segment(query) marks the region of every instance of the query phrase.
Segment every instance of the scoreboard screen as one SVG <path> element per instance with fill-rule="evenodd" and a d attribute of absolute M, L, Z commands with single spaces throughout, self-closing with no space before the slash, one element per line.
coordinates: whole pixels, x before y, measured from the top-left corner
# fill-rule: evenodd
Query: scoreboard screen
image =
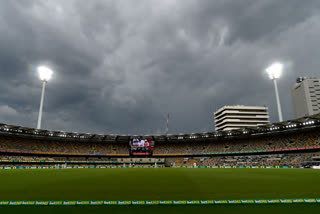
<path fill-rule="evenodd" d="M 150 155 L 152 154 L 152 150 L 154 146 L 154 142 L 152 138 L 132 138 L 129 143 L 130 147 L 130 151 L 131 155 Z"/>

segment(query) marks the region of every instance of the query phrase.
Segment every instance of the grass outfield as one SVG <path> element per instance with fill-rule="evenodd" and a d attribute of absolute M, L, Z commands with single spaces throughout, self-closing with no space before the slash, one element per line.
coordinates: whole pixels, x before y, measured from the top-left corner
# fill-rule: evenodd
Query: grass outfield
<path fill-rule="evenodd" d="M 191 205 L 177 206 L 146 206 L 142 207 L 138 206 L 116 207 L 93 207 L 84 207 L 86 206 L 80 207 L 10 207 L 0 207 L 0 213 L 11 213 L 20 213 L 27 214 L 25 213 L 40 214 L 57 214 L 55 213 L 64 214 L 98 214 L 102 213 L 123 214 L 140 214 L 144 213 L 159 214 L 194 214 L 198 213 L 205 214 L 210 214 L 214 213 L 223 214 L 270 214 L 287 214 L 285 213 L 293 214 L 315 214 L 319 212 L 320 208 L 320 204 L 282 204 L 256 205 L 221 205 L 195 206 Z"/>
<path fill-rule="evenodd" d="M 156 169 L 148 168 L 138 168 L 118 169 L 35 169 L 0 170 L 0 200 L 172 200 L 195 199 L 247 199 L 300 198 L 320 198 L 320 170 L 302 169 L 196 169 L 174 168 L 160 168 Z"/>

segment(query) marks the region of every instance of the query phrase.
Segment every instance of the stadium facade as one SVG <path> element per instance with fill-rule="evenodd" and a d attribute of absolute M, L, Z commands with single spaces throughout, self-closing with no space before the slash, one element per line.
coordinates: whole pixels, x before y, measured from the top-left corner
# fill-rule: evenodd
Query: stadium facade
<path fill-rule="evenodd" d="M 320 114 L 293 120 L 254 127 L 248 127 L 227 131 L 221 131 L 191 134 L 134 136 L 122 135 L 102 135 L 42 130 L 4 124 L 0 124 L 0 168 L 61 167 L 131 167 L 135 166 L 148 167 L 180 166 L 191 167 L 298 167 L 318 166 L 320 162 Z M 138 147 L 130 143 L 139 139 L 146 139 L 141 146 L 145 150 L 131 152 Z"/>

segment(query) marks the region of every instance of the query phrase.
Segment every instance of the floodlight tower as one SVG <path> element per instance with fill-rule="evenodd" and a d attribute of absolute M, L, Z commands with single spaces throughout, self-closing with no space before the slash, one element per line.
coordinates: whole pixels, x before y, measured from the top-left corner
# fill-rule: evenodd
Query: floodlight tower
<path fill-rule="evenodd" d="M 43 105 L 45 90 L 46 83 L 50 80 L 53 73 L 53 71 L 47 67 L 43 66 L 39 66 L 37 69 L 39 76 L 40 79 L 43 83 L 42 87 L 42 91 L 40 105 L 39 114 L 38 118 L 37 129 L 41 129 L 41 123 L 42 117 Z"/>
<path fill-rule="evenodd" d="M 279 117 L 279 121 L 281 122 L 283 121 L 281 107 L 280 101 L 277 84 L 277 79 L 281 76 L 283 69 L 283 65 L 280 63 L 274 63 L 266 69 L 267 74 L 268 74 L 270 79 L 272 80 L 274 84 L 276 97 L 278 112 Z"/>

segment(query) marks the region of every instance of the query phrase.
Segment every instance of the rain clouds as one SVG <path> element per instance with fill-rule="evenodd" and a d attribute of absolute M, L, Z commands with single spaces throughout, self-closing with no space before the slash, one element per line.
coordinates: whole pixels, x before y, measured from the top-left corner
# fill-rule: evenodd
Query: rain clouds
<path fill-rule="evenodd" d="M 282 0 L 243 0 L 239 1 L 225 0 L 141 0 L 137 1 L 109 0 L 61 0 L 47 1 L 37 0 L 27 1 L 0 1 L 0 123 L 5 123 L 32 127 L 36 127 L 41 91 L 41 83 L 36 74 L 35 67 L 40 64 L 49 65 L 55 72 L 52 80 L 47 84 L 42 125 L 45 129 L 100 133 L 127 134 L 160 134 L 165 132 L 166 116 L 170 112 L 169 133 L 184 133 L 214 131 L 213 112 L 224 105 L 266 105 L 269 109 L 272 123 L 278 120 L 273 85 L 263 71 L 271 62 L 280 61 L 285 63 L 286 69 L 278 83 L 284 119 L 294 119 L 290 90 L 297 76 L 319 76 L 320 59 L 320 1 Z"/>

